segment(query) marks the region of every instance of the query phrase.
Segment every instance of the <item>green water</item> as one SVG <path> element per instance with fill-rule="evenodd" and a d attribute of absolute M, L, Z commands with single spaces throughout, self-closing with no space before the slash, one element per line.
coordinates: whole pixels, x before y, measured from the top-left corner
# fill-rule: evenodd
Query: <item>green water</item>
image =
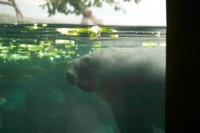
<path fill-rule="evenodd" d="M 110 113 L 109 117 L 112 117 L 112 109 L 107 104 L 103 104 L 105 99 L 95 93 L 89 93 L 81 91 L 79 88 L 69 85 L 64 75 L 64 68 L 68 62 L 81 56 L 92 52 L 110 47 L 127 48 L 142 47 L 146 48 L 165 47 L 165 37 L 166 27 L 152 26 L 100 26 L 100 30 L 92 30 L 92 26 L 71 25 L 59 24 L 39 24 L 35 25 L 31 24 L 11 25 L 13 24 L 1 24 L 0 27 L 0 132 L 3 133 L 91 133 L 111 133 L 118 132 L 114 120 L 112 121 L 102 120 L 101 113 L 103 109 Z M 155 128 L 153 133 L 163 132 L 163 130 Z M 130 131 L 120 131 L 123 133 L 130 133 Z M 98 109 L 98 113 L 94 112 Z"/>

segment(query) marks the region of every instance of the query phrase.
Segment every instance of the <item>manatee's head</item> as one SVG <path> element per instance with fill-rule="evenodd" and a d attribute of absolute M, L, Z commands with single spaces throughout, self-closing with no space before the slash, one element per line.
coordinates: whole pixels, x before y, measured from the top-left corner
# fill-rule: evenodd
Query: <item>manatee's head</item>
<path fill-rule="evenodd" d="M 77 69 L 79 60 L 78 59 L 74 59 L 76 60 L 71 61 L 66 65 L 64 73 L 65 75 L 65 77 L 69 83 L 73 85 L 76 84 L 77 84 L 78 80 L 78 79 L 77 75 L 78 77 Z"/>
<path fill-rule="evenodd" d="M 95 88 L 95 72 L 93 70 L 95 69 L 91 63 L 91 59 L 90 56 L 86 55 L 76 59 L 69 62 L 65 68 L 65 72 L 64 70 L 65 76 L 66 78 L 69 83 L 73 85 L 76 85 L 82 89 L 82 90 L 87 91 L 93 91 Z"/>

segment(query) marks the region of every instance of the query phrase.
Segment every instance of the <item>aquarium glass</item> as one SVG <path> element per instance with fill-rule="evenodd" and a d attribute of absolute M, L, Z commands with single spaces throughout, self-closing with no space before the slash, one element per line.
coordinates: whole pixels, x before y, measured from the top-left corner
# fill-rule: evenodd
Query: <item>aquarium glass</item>
<path fill-rule="evenodd" d="M 0 0 L 0 133 L 165 133 L 165 90 L 166 46 L 166 29 L 165 0 L 75 0 Z"/>
<path fill-rule="evenodd" d="M 113 117 L 113 110 L 112 106 L 116 109 L 121 110 L 127 104 L 131 106 L 136 103 L 140 111 L 148 110 L 148 106 L 143 99 L 143 94 L 130 92 L 130 95 L 125 93 L 119 94 L 112 90 L 109 95 L 103 94 L 100 89 L 88 92 L 83 90 L 77 85 L 71 85 L 67 80 L 65 68 L 69 62 L 80 58 L 81 56 L 110 48 L 125 49 L 123 48 L 134 49 L 143 49 L 147 50 L 158 49 L 156 56 L 150 58 L 150 61 L 159 57 L 165 59 L 165 51 L 166 47 L 165 38 L 166 27 L 158 26 L 89 26 L 77 25 L 55 24 L 1 24 L 0 27 L 0 113 L 0 129 L 1 133 L 38 133 L 43 132 L 54 133 L 52 132 L 66 133 L 66 131 L 73 133 L 77 132 L 84 133 L 91 131 L 98 133 L 112 133 L 117 132 L 115 122 L 115 115 L 122 115 L 118 111 Z M 164 97 L 159 99 L 160 93 L 158 94 L 152 88 L 151 84 L 147 84 L 146 88 L 152 90 L 147 96 L 152 94 L 156 98 L 151 100 L 163 100 L 163 102 L 157 101 L 157 103 L 160 107 L 164 107 Z M 131 54 L 122 60 L 118 60 L 117 65 L 111 67 L 119 68 L 123 67 L 120 62 L 130 62 L 131 56 L 135 56 L 140 57 L 146 54 L 138 52 L 135 54 Z M 118 95 L 125 95 L 122 97 L 129 97 L 122 102 L 117 100 L 110 102 L 106 96 L 113 95 L 118 99 Z M 131 114 L 127 111 L 125 115 L 127 120 L 123 123 L 127 122 L 134 117 L 140 115 L 136 112 Z M 164 132 L 164 128 L 153 126 L 157 124 L 156 122 L 150 124 L 153 128 L 154 133 L 160 132 Z M 159 114 L 159 110 L 155 109 L 150 111 L 148 118 L 152 119 L 156 112 Z M 124 56 L 123 50 L 116 54 L 116 59 Z M 137 87 L 141 89 L 145 88 L 136 83 L 133 88 Z M 128 86 L 123 89 L 132 89 L 132 86 Z M 115 57 L 109 60 L 108 56 L 108 62 L 112 62 Z M 147 71 L 153 66 L 146 66 Z M 124 71 L 124 73 L 132 73 L 127 67 L 128 72 Z M 156 63 L 163 63 L 162 59 Z M 131 131 L 121 131 L 121 132 L 128 133 Z M 164 81 L 160 88 L 163 89 Z M 160 122 L 164 125 L 164 119 Z M 144 63 L 141 63 L 142 70 Z M 112 71 L 115 68 L 108 68 Z M 111 105 L 114 103 L 116 102 L 116 105 Z M 92 74 L 89 71 L 88 75 Z M 141 75 L 140 78 L 146 75 Z M 157 86 L 160 86 L 159 81 Z M 138 68 L 136 71 L 140 71 Z M 149 122 L 143 122 L 146 124 Z M 102 58 L 104 58 L 102 53 Z M 160 72 L 158 67 L 158 72 Z"/>

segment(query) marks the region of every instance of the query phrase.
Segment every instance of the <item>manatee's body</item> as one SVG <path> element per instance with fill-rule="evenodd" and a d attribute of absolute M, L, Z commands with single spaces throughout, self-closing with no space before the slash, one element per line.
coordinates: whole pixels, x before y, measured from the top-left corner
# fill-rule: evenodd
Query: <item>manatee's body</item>
<path fill-rule="evenodd" d="M 70 84 L 75 84 L 85 91 L 89 91 L 96 90 L 105 96 L 106 100 L 111 104 L 117 123 L 122 133 L 149 133 L 153 132 L 152 126 L 156 126 L 164 129 L 165 94 L 165 47 L 149 48 L 144 48 L 138 47 L 136 48 L 109 48 L 91 53 L 83 56 L 68 63 L 65 69 L 65 74 L 67 79 Z"/>

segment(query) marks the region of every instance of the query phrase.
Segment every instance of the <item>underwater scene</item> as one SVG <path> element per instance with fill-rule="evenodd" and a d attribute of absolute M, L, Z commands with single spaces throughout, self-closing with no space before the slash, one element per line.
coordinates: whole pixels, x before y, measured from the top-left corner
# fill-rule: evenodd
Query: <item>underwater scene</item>
<path fill-rule="evenodd" d="M 0 27 L 0 133 L 165 133 L 165 92 L 166 30 L 166 26 L 106 26 L 84 25 L 62 24 L 1 24 Z"/>

